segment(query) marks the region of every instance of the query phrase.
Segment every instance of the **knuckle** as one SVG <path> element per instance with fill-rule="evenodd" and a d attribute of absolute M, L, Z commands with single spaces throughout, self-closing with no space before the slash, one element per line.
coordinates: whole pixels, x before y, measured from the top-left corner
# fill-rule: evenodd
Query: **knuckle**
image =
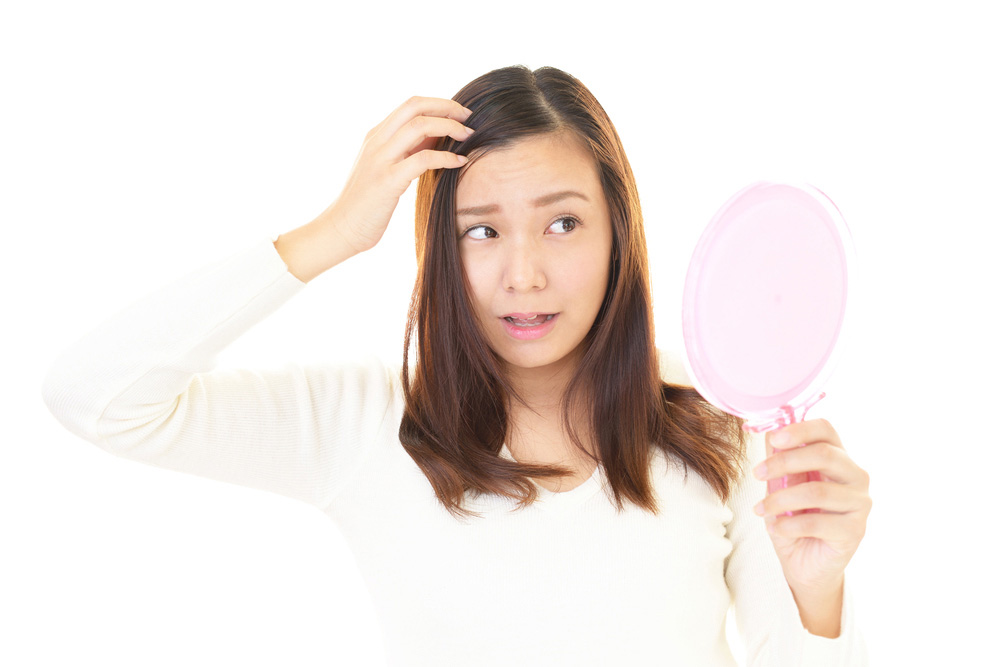
<path fill-rule="evenodd" d="M 819 527 L 818 523 L 820 520 L 820 515 L 816 514 L 802 514 L 800 520 L 801 532 L 808 535 L 815 535 Z"/>
<path fill-rule="evenodd" d="M 813 484 L 813 488 L 810 495 L 813 500 L 818 503 L 824 503 L 830 500 L 831 492 L 829 487 L 822 483 Z"/>
<path fill-rule="evenodd" d="M 432 122 L 430 118 L 421 115 L 413 118 L 409 122 L 412 128 L 425 135 L 429 131 L 429 127 Z"/>
<path fill-rule="evenodd" d="M 426 167 L 430 167 L 434 163 L 435 159 L 435 152 L 429 149 L 421 150 L 417 155 L 418 161 L 420 165 Z"/>

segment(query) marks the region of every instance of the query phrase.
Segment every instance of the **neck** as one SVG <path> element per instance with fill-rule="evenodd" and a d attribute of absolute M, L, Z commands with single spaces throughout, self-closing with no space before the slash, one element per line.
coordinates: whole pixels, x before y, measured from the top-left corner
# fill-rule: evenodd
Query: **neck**
<path fill-rule="evenodd" d="M 525 456 L 530 451 L 539 457 L 546 456 L 545 452 L 576 452 L 563 428 L 563 397 L 577 367 L 577 359 L 565 359 L 559 363 L 540 368 L 523 369 L 508 369 L 509 377 L 521 400 L 511 399 L 508 408 L 510 427 L 508 446 L 512 452 L 518 451 Z M 589 416 L 586 411 L 587 400 L 580 395 L 571 407 L 571 417 L 586 446 L 589 439 Z"/>
<path fill-rule="evenodd" d="M 510 381 L 521 400 L 517 401 L 512 398 L 510 407 L 511 411 L 533 411 L 543 414 L 560 411 L 563 397 L 577 367 L 576 354 L 573 359 L 565 358 L 553 364 L 535 368 L 508 368 L 507 371 Z"/>

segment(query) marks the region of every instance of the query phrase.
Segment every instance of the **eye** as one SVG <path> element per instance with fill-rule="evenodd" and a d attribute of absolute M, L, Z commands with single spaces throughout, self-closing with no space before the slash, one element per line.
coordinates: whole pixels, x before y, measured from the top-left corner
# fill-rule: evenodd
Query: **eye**
<path fill-rule="evenodd" d="M 573 231 L 580 222 L 572 216 L 565 216 L 558 219 L 549 226 L 548 229 L 551 233 L 560 234 L 564 234 Z"/>
<path fill-rule="evenodd" d="M 498 236 L 497 232 L 491 228 L 485 225 L 476 225 L 465 230 L 463 235 L 476 240 L 484 240 L 488 238 L 494 238 Z"/>

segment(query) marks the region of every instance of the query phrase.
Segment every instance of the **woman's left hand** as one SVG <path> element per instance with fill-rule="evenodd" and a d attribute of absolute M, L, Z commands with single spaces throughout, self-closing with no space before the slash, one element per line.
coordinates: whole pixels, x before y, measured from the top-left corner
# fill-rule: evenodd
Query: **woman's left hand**
<path fill-rule="evenodd" d="M 768 458 L 753 471 L 757 479 L 770 480 L 794 473 L 819 472 L 819 481 L 809 481 L 772 492 L 757 505 L 756 512 L 763 516 L 790 588 L 796 593 L 819 594 L 841 589 L 845 569 L 865 534 L 867 521 L 872 505 L 869 493 L 869 475 L 848 456 L 837 433 L 827 420 L 817 419 L 792 424 L 766 435 Z M 784 512 L 796 512 L 813 508 L 820 511 L 785 516 Z"/>

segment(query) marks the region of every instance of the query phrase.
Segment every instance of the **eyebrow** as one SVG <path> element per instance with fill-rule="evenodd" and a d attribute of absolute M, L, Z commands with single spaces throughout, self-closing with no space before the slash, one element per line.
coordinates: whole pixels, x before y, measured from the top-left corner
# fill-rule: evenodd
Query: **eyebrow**
<path fill-rule="evenodd" d="M 590 199 L 580 192 L 570 190 L 566 190 L 545 195 L 536 199 L 532 202 L 535 208 L 547 206 L 570 197 L 576 197 L 590 203 Z M 500 207 L 496 204 L 464 208 L 457 211 L 456 217 L 467 216 L 485 215 L 500 212 Z"/>

